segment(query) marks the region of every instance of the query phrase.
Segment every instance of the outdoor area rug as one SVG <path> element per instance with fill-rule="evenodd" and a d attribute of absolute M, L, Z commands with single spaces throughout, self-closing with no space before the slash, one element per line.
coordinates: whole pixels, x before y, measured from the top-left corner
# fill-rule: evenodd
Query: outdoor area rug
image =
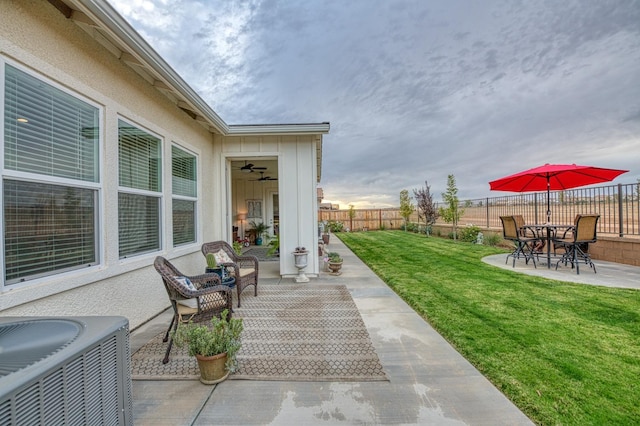
<path fill-rule="evenodd" d="M 242 297 L 243 307 L 235 309 L 234 317 L 243 318 L 245 329 L 242 336 L 242 347 L 238 354 L 238 370 L 230 375 L 230 379 L 298 381 L 373 381 L 388 380 L 374 349 L 363 321 L 346 287 L 340 286 L 298 284 L 294 285 L 264 285 L 259 287 L 258 297 Z M 137 380 L 165 380 L 198 378 L 199 374 L 195 358 L 188 356 L 186 348 L 173 348 L 168 365 L 161 362 L 166 346 L 160 334 L 134 354 L 132 358 L 132 379 Z"/>
<path fill-rule="evenodd" d="M 279 257 L 274 255 L 270 256 L 267 254 L 270 248 L 271 247 L 253 247 L 249 249 L 245 252 L 243 252 L 243 255 L 252 255 L 257 257 L 259 261 L 275 261 L 279 260 Z"/>

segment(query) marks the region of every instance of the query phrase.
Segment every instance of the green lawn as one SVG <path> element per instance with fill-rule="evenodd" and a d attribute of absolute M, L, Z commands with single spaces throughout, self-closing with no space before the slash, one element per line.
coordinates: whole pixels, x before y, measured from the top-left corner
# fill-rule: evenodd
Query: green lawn
<path fill-rule="evenodd" d="M 537 424 L 607 425 L 640 424 L 640 291 L 574 284 L 525 275 L 484 264 L 481 257 L 501 252 L 500 249 L 398 231 L 335 234 L 401 297 L 407 302 L 525 413 Z"/>

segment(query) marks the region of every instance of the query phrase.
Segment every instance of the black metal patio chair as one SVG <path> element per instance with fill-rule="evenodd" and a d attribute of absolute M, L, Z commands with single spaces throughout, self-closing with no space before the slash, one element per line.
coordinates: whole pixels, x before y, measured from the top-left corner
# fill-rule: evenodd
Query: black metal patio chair
<path fill-rule="evenodd" d="M 505 263 L 508 262 L 509 257 L 513 257 L 513 267 L 515 267 L 515 261 L 522 255 L 524 258 L 527 265 L 530 259 L 537 268 L 535 261 L 535 253 L 532 248 L 536 241 L 540 240 L 537 237 L 525 236 L 518 227 L 516 219 L 514 216 L 501 216 L 500 219 L 502 223 L 503 231 L 503 238 L 514 242 L 515 248 L 512 253 L 507 256 Z"/>
<path fill-rule="evenodd" d="M 564 238 L 555 238 L 553 241 L 554 247 L 563 248 L 565 251 L 561 258 L 556 262 L 556 269 L 561 262 L 566 265 L 569 263 L 576 269 L 576 273 L 579 274 L 579 264 L 582 260 L 596 272 L 596 268 L 588 252 L 588 244 L 597 242 L 597 225 L 600 215 L 580 215 L 576 218 L 575 227 L 570 234 Z"/>

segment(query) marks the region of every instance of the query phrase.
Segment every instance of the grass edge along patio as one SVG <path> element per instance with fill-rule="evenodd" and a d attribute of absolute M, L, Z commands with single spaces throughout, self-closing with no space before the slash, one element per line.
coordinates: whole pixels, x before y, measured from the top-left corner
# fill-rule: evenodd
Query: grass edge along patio
<path fill-rule="evenodd" d="M 423 317 L 469 361 L 537 424 L 630 424 L 640 416 L 640 388 L 637 383 L 640 372 L 640 291 L 568 283 L 520 274 L 486 265 L 480 259 L 485 256 L 500 253 L 500 249 L 397 231 L 339 234 L 340 239 L 416 311 Z"/>

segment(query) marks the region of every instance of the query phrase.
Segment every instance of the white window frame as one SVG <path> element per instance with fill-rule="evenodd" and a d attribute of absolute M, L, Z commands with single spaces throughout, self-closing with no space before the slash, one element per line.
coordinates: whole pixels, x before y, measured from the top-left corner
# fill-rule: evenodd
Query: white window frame
<path fill-rule="evenodd" d="M 164 197 L 165 197 L 164 190 L 164 162 L 164 137 L 144 126 L 119 115 L 116 126 L 116 130 L 118 147 L 118 215 L 120 215 L 120 206 L 119 204 L 120 194 L 129 194 L 152 198 L 156 198 L 158 209 L 158 221 L 156 225 L 158 234 L 158 247 L 154 249 L 141 251 L 124 255 L 121 254 L 120 247 L 120 228 L 118 224 L 118 257 L 122 261 L 143 256 L 148 256 L 162 251 L 164 246 Z M 159 140 L 158 153 L 160 157 L 158 167 L 159 174 L 158 178 L 158 182 L 160 186 L 159 191 L 153 191 L 134 188 L 120 185 L 120 124 L 120 120 L 145 132 Z"/>
<path fill-rule="evenodd" d="M 170 152 L 171 181 L 173 182 L 173 149 L 174 147 L 194 157 L 196 166 L 195 196 L 188 196 L 176 194 L 174 192 L 173 183 L 170 189 L 171 199 L 171 225 L 172 245 L 174 249 L 185 247 L 199 243 L 199 224 L 200 192 L 200 158 L 198 154 L 178 143 L 173 142 L 170 147 Z M 189 201 L 194 203 L 194 239 L 193 241 L 177 244 L 173 241 L 174 229 L 175 224 L 173 222 L 173 204 L 174 200 L 180 200 Z"/>
<path fill-rule="evenodd" d="M 36 285 L 55 277 L 65 276 L 71 279 L 76 276 L 86 274 L 87 270 L 93 271 L 101 268 L 104 263 L 104 247 L 102 230 L 104 225 L 104 158 L 103 154 L 104 138 L 104 107 L 79 93 L 71 90 L 49 78 L 0 55 L 0 180 L 0 224 L 2 232 L 0 232 L 0 247 L 2 251 L 0 258 L 0 270 L 3 274 L 0 278 L 0 292 Z M 98 171 L 97 176 L 98 182 L 92 182 L 28 172 L 5 169 L 5 104 L 6 82 L 5 68 L 7 64 L 32 77 L 85 103 L 97 109 L 98 122 L 97 163 Z M 19 282 L 6 284 L 5 243 L 4 225 L 5 221 L 4 192 L 4 182 L 5 178 L 26 182 L 30 182 L 64 186 L 73 188 L 93 190 L 95 195 L 94 216 L 95 223 L 94 228 L 95 260 L 92 265 L 75 268 L 67 268 L 51 271 L 47 273 L 31 276 Z"/>
<path fill-rule="evenodd" d="M 118 254 L 120 261 L 126 261 L 129 259 L 136 259 L 145 256 L 150 256 L 159 253 L 163 250 L 165 238 L 164 231 L 165 204 L 164 185 L 165 154 L 163 148 L 165 145 L 163 136 L 138 123 L 118 114 L 116 123 L 117 147 L 119 154 L 120 144 L 119 122 L 122 121 L 128 124 L 146 132 L 150 135 L 159 139 L 159 147 L 158 152 L 160 156 L 159 163 L 159 173 L 158 180 L 160 187 L 158 192 L 128 187 L 120 185 L 119 171 L 120 165 L 120 157 L 118 153 L 118 215 L 120 214 L 119 197 L 120 194 L 129 194 L 156 198 L 158 205 L 158 220 L 157 224 L 159 240 L 157 249 L 138 252 L 125 255 L 120 254 L 120 240 L 119 236 L 120 230 L 119 225 L 117 230 L 118 234 Z"/>

